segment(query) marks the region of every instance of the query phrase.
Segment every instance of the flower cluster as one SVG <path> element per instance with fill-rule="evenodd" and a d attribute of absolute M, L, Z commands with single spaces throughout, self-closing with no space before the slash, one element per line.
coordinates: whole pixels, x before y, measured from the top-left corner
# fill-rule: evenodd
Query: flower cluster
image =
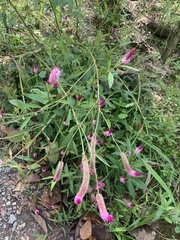
<path fill-rule="evenodd" d="M 133 177 L 137 177 L 142 175 L 143 174 L 139 172 L 134 170 L 130 167 L 129 162 L 124 152 L 121 152 L 120 155 L 122 159 L 124 167 L 128 174 Z"/>
<path fill-rule="evenodd" d="M 49 79 L 47 81 L 48 84 L 54 86 L 54 87 L 58 87 L 59 82 L 58 81 L 59 78 L 61 74 L 61 72 L 59 68 L 55 67 L 56 68 L 53 68 L 49 76 Z"/>

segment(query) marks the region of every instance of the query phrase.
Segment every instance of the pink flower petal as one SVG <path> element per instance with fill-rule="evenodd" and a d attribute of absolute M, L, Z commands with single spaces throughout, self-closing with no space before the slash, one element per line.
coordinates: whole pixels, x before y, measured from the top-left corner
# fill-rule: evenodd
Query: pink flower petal
<path fill-rule="evenodd" d="M 134 53 L 136 50 L 136 48 L 131 49 L 123 58 L 122 61 L 123 64 L 128 64 L 132 58 Z"/>

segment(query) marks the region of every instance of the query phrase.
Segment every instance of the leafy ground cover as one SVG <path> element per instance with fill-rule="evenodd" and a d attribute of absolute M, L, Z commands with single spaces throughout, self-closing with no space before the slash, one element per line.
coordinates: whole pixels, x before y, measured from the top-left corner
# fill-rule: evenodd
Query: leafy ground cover
<path fill-rule="evenodd" d="M 0 139 L 6 142 L 6 146 L 0 154 L 2 166 L 7 165 L 18 169 L 19 174 L 32 183 L 39 182 L 43 186 L 42 195 L 37 197 L 32 210 L 37 215 L 41 214 L 38 203 L 51 211 L 50 217 L 53 222 L 71 223 L 91 211 L 99 215 L 108 227 L 109 231 L 118 239 L 134 239 L 128 234 L 134 229 L 143 225 L 152 223 L 160 219 L 175 225 L 175 232 L 179 232 L 180 213 L 179 196 L 179 154 L 178 150 L 179 142 L 179 62 L 176 49 L 172 57 L 166 61 L 165 66 L 161 64 L 160 48 L 166 41 L 152 35 L 143 24 L 148 19 L 143 15 L 148 9 L 155 8 L 157 12 L 155 17 L 160 16 L 160 20 L 166 24 L 176 25 L 176 15 L 178 2 L 170 2 L 159 1 L 155 3 L 148 2 L 138 3 L 139 11 L 133 1 L 117 3 L 116 1 L 60 1 L 13 1 L 9 0 L 0 4 L 1 12 L 1 67 L 0 83 L 1 129 L 5 135 Z"/>

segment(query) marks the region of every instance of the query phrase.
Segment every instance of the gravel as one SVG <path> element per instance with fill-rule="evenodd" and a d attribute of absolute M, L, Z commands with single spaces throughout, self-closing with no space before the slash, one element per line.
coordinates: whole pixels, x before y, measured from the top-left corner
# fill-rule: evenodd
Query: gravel
<path fill-rule="evenodd" d="M 36 234 L 43 234 L 42 230 L 38 223 L 32 217 L 29 209 L 30 204 L 27 200 L 22 192 L 14 192 L 13 190 L 16 186 L 18 182 L 19 178 L 17 171 L 9 167 L 0 167 L 0 240 L 23 240 L 27 239 L 32 240 L 38 239 L 31 235 Z"/>

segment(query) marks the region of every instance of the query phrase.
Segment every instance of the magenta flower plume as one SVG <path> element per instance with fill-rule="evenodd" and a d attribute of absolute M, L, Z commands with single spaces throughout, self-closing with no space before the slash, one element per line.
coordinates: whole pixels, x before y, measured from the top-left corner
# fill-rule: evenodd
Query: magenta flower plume
<path fill-rule="evenodd" d="M 60 160 L 57 166 L 55 174 L 53 178 L 54 183 L 55 182 L 58 181 L 61 175 L 63 169 L 64 163 L 61 161 Z"/>
<path fill-rule="evenodd" d="M 125 183 L 128 181 L 128 178 L 122 177 L 120 177 L 120 182 Z"/>
<path fill-rule="evenodd" d="M 91 140 L 93 136 L 92 132 L 91 134 L 89 134 L 87 138 L 90 140 Z"/>
<path fill-rule="evenodd" d="M 3 160 L 1 158 L 0 160 L 0 164 L 3 164 Z"/>
<path fill-rule="evenodd" d="M 37 153 L 33 153 L 33 157 L 36 158 L 37 158 L 38 154 L 37 156 Z"/>
<path fill-rule="evenodd" d="M 37 209 L 33 212 L 37 215 L 39 215 L 39 210 Z"/>
<path fill-rule="evenodd" d="M 104 132 L 103 133 L 104 136 L 108 137 L 112 135 L 112 129 L 110 129 Z"/>
<path fill-rule="evenodd" d="M 99 102 L 99 106 L 102 107 L 105 105 L 106 100 L 102 100 Z"/>
<path fill-rule="evenodd" d="M 61 74 L 61 72 L 59 68 L 55 67 L 56 68 L 53 68 L 49 76 L 49 80 L 48 78 L 47 83 L 50 85 L 54 85 L 52 86 L 57 87 L 59 83 L 58 80 Z"/>
<path fill-rule="evenodd" d="M 97 190 L 98 190 L 105 187 L 105 183 L 98 181 L 98 183 L 96 189 Z"/>
<path fill-rule="evenodd" d="M 114 217 L 107 212 L 109 211 L 107 211 L 106 207 L 102 194 L 98 193 L 96 196 L 96 200 L 99 211 L 102 219 L 107 222 L 110 222 L 114 221 Z"/>
<path fill-rule="evenodd" d="M 130 167 L 129 162 L 124 152 L 121 152 L 120 155 L 122 159 L 124 167 L 127 172 L 130 176 L 137 177 L 142 175 L 143 174 L 134 170 Z"/>
<path fill-rule="evenodd" d="M 60 153 L 62 155 L 64 155 L 66 152 L 65 148 L 64 150 L 63 148 Z"/>
<path fill-rule="evenodd" d="M 123 64 L 128 64 L 132 58 L 133 55 L 136 50 L 136 48 L 131 49 L 123 58 L 122 61 Z"/>
<path fill-rule="evenodd" d="M 34 73 L 38 73 L 39 69 L 38 70 L 38 65 L 36 63 L 33 67 L 33 71 Z"/>
<path fill-rule="evenodd" d="M 97 121 L 95 119 L 94 121 L 93 119 L 92 124 L 96 125 Z"/>
<path fill-rule="evenodd" d="M 126 205 L 129 207 L 134 207 L 136 205 L 133 203 L 125 201 Z"/>
<path fill-rule="evenodd" d="M 137 155 L 143 150 L 144 146 L 145 145 L 140 145 L 142 146 L 138 146 L 134 151 L 135 154 Z"/>
<path fill-rule="evenodd" d="M 126 152 L 127 155 L 131 155 L 131 152 L 129 151 Z"/>
<path fill-rule="evenodd" d="M 88 191 L 89 183 L 90 176 L 89 174 L 89 170 L 88 161 L 85 155 L 83 155 L 82 158 L 83 175 L 83 179 L 79 190 L 74 199 L 74 203 L 78 205 L 79 204 L 82 202 L 83 198 L 87 192 Z"/>
<path fill-rule="evenodd" d="M 42 172 L 46 172 L 47 170 L 47 168 L 45 167 L 43 167 L 41 168 Z"/>
<path fill-rule="evenodd" d="M 80 101 L 82 99 L 82 95 L 79 94 L 76 99 L 78 100 L 76 101 Z"/>

